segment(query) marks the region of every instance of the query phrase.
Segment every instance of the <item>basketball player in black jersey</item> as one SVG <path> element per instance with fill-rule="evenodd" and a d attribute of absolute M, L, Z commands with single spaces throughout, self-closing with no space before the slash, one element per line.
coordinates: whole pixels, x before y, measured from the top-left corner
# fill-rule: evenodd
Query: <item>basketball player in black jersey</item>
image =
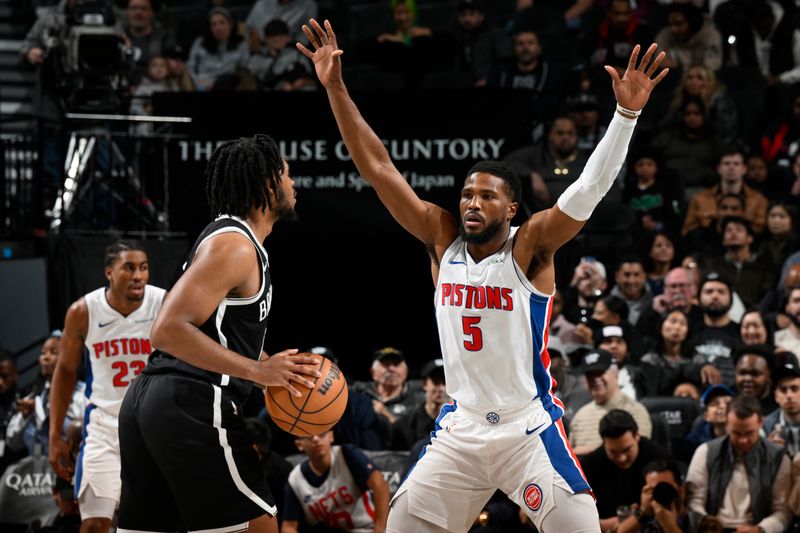
<path fill-rule="evenodd" d="M 293 383 L 314 386 L 308 378 L 319 376 L 316 361 L 289 349 L 269 357 L 262 354 L 272 293 L 267 254 L 262 245 L 278 220 L 293 215 L 296 196 L 286 163 L 273 140 L 263 134 L 221 144 L 212 155 L 206 173 L 209 204 L 218 218 L 204 229 L 191 251 L 183 273 L 165 301 L 152 329 L 151 339 L 154 350 L 142 375 L 133 383 L 122 404 L 119 426 L 122 486 L 118 531 L 184 531 L 211 530 L 222 533 L 246 530 L 277 533 L 276 508 L 244 424 L 242 406 L 254 385 L 279 385 L 300 396 Z"/>

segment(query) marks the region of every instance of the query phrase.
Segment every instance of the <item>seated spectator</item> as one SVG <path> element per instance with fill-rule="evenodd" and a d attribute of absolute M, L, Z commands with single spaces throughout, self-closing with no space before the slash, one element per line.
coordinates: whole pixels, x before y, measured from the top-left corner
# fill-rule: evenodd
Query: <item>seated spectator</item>
<path fill-rule="evenodd" d="M 382 349 L 376 350 L 370 370 L 372 382 L 355 382 L 351 388 L 355 391 L 363 393 L 373 400 L 373 408 L 376 414 L 383 416 L 393 425 L 399 417 L 411 413 L 418 406 L 419 400 L 417 390 L 412 389 L 407 382 L 408 374 L 408 369 L 403 352 L 390 346 Z"/>
<path fill-rule="evenodd" d="M 165 51 L 176 44 L 174 33 L 170 29 L 162 27 L 155 22 L 155 11 L 160 6 L 158 0 L 127 0 L 127 24 L 122 27 L 128 47 L 132 49 L 132 55 L 136 65 L 131 77 L 134 84 L 139 82 L 152 56 L 162 56 Z"/>
<path fill-rule="evenodd" d="M 14 452 L 25 451 L 27 455 L 33 455 L 38 446 L 40 453 L 47 455 L 49 440 L 50 386 L 59 353 L 60 330 L 55 330 L 43 344 L 39 358 L 39 377 L 31 392 L 24 397 L 17 400 L 17 411 L 11 418 L 6 429 L 6 446 Z M 81 420 L 87 400 L 84 394 L 85 384 L 78 380 L 64 420 L 64 430 L 74 419 Z"/>
<path fill-rule="evenodd" d="M 445 383 L 444 366 L 444 361 L 440 358 L 428 362 L 423 368 L 421 373 L 423 390 L 426 398 L 411 412 L 399 417 L 394 426 L 394 449 L 408 450 L 419 440 L 430 436 L 435 429 L 435 421 L 439 415 L 442 407 L 448 400 Z"/>
<path fill-rule="evenodd" d="M 792 170 L 790 180 L 794 182 L 792 189 L 792 195 L 795 199 L 799 194 L 795 191 L 797 179 L 800 173 L 794 169 L 800 154 L 795 148 L 800 140 L 800 93 L 796 93 L 792 99 L 790 109 L 778 114 L 767 127 L 761 138 L 761 154 L 767 164 L 782 167 L 787 167 Z"/>
<path fill-rule="evenodd" d="M 800 287 L 796 286 L 786 290 L 786 299 L 783 311 L 789 319 L 788 326 L 775 332 L 775 345 L 800 356 Z"/>
<path fill-rule="evenodd" d="M 775 380 L 775 400 L 779 407 L 767 415 L 764 420 L 763 430 L 768 440 L 784 448 L 790 458 L 795 458 L 800 450 L 800 368 L 794 363 L 786 363 L 777 368 L 773 373 Z"/>
<path fill-rule="evenodd" d="M 655 532 L 687 533 L 691 531 L 688 512 L 686 505 L 686 490 L 681 472 L 675 461 L 659 459 L 644 465 L 644 483 L 638 505 L 630 516 L 620 523 L 616 533 L 632 533 L 640 531 Z"/>
<path fill-rule="evenodd" d="M 651 237 L 649 245 L 645 248 L 648 250 L 647 263 L 647 282 L 654 297 L 663 293 L 665 279 L 676 260 L 676 248 L 673 236 L 662 231 L 656 231 Z M 652 308 L 652 300 L 650 303 Z"/>
<path fill-rule="evenodd" d="M 487 23 L 483 7 L 479 0 L 463 0 L 458 3 L 454 33 L 457 51 L 455 61 L 455 69 L 469 74 L 475 87 L 481 87 L 486 85 L 488 73 L 492 65 L 512 55 L 512 46 L 510 40 L 502 30 L 493 28 Z"/>
<path fill-rule="evenodd" d="M 726 435 L 726 426 L 728 405 L 733 398 L 735 393 L 732 389 L 722 384 L 717 384 L 709 387 L 704 391 L 700 399 L 700 405 L 703 410 L 703 420 L 694 426 L 685 439 L 693 450 L 704 443 Z"/>
<path fill-rule="evenodd" d="M 702 320 L 702 312 L 696 304 L 697 286 L 689 270 L 682 267 L 675 267 L 665 276 L 664 293 L 654 297 L 651 307 L 643 312 L 637 327 L 644 336 L 651 339 L 657 339 L 660 334 L 660 326 L 668 313 L 674 310 L 679 310 L 687 316 L 690 326 Z"/>
<path fill-rule="evenodd" d="M 685 71 L 694 65 L 702 65 L 713 71 L 718 70 L 722 64 L 722 38 L 719 32 L 710 21 L 706 21 L 700 8 L 690 3 L 680 3 L 676 2 L 670 4 L 666 10 L 667 26 L 657 34 L 655 39 L 660 49 L 668 51 L 665 64 L 672 68 L 680 68 Z"/>
<path fill-rule="evenodd" d="M 645 396 L 665 394 L 667 389 L 671 392 L 673 385 L 670 373 L 665 372 L 659 368 L 638 363 L 638 357 L 634 357 L 630 350 L 626 334 L 622 327 L 615 325 L 601 327 L 596 345 L 600 349 L 607 350 L 614 357 L 614 362 L 619 370 L 618 377 L 618 383 L 621 391 L 635 400 Z M 635 330 L 629 329 L 629 334 L 635 334 Z"/>
<path fill-rule="evenodd" d="M 762 413 L 771 413 L 778 407 L 772 391 L 772 371 L 776 366 L 776 358 L 771 347 L 764 345 L 750 345 L 739 348 L 735 359 L 735 368 L 736 374 L 735 383 L 738 394 L 752 396 L 760 402 Z"/>
<path fill-rule="evenodd" d="M 18 409 L 19 391 L 17 385 L 18 374 L 16 365 L 12 354 L 0 347 L 0 476 L 5 471 L 6 467 L 25 456 L 28 452 L 24 448 L 16 452 L 8 449 L 5 442 L 7 426 Z"/>
<path fill-rule="evenodd" d="M 651 306 L 653 297 L 650 287 L 647 283 L 647 277 L 644 260 L 637 256 L 630 255 L 620 259 L 615 274 L 615 285 L 609 294 L 622 298 L 628 306 L 628 315 L 622 318 L 631 325 L 636 325 L 643 310 Z"/>
<path fill-rule="evenodd" d="M 600 421 L 611 409 L 620 409 L 632 415 L 641 434 L 649 438 L 652 433 L 652 425 L 649 414 L 644 406 L 620 391 L 618 380 L 618 368 L 613 362 L 613 357 L 607 350 L 597 349 L 585 354 L 580 371 L 584 376 L 593 401 L 588 403 L 577 411 L 570 424 L 569 439 L 575 453 L 579 455 L 589 454 L 603 443 L 598 430 Z"/>
<path fill-rule="evenodd" d="M 729 313 L 732 303 L 732 290 L 729 282 L 715 272 L 710 272 L 704 278 L 701 284 L 699 294 L 699 302 L 702 313 L 702 322 L 695 324 L 691 324 L 692 334 L 689 340 L 689 353 L 696 364 L 712 364 L 719 370 L 723 384 L 730 386 L 735 383 L 735 375 L 733 357 L 735 348 L 738 344 L 739 334 L 738 325 L 730 318 Z"/>
<path fill-rule="evenodd" d="M 564 296 L 564 317 L 573 324 L 587 323 L 594 311 L 594 303 L 603 293 L 607 286 L 606 269 L 603 263 L 591 256 L 582 257 L 575 269 L 567 291 Z"/>
<path fill-rule="evenodd" d="M 626 177 L 626 185 L 623 195 L 623 200 L 630 205 L 636 213 L 639 222 L 638 227 L 645 232 L 678 232 L 682 223 L 683 209 L 683 192 L 678 180 L 670 179 L 663 171 L 656 151 L 648 147 L 639 147 L 628 157 L 629 167 Z"/>
<path fill-rule="evenodd" d="M 797 234 L 797 211 L 794 206 L 779 200 L 771 204 L 767 212 L 766 231 L 762 237 L 762 240 L 756 255 L 769 259 L 772 266 L 771 270 L 776 271 L 781 267 L 789 255 L 800 248 L 800 239 Z"/>
<path fill-rule="evenodd" d="M 602 66 L 615 63 L 620 57 L 627 61 L 635 45 L 652 42 L 653 37 L 648 27 L 633 10 L 630 0 L 611 0 L 607 3 L 605 17 L 597 29 L 597 41 L 592 53 L 591 61 L 594 66 Z"/>
<path fill-rule="evenodd" d="M 548 343 L 547 350 L 551 360 L 550 372 L 555 382 L 554 394 L 564 405 L 564 414 L 562 418 L 565 424 L 565 429 L 569 429 L 569 422 L 577 410 L 590 402 L 592 398 L 587 388 L 585 379 L 574 368 L 570 368 L 569 362 L 566 357 L 565 348 L 557 337 L 550 337 Z"/>
<path fill-rule="evenodd" d="M 169 73 L 167 60 L 163 57 L 159 56 L 152 56 L 149 61 L 145 75 L 141 82 L 135 88 L 133 92 L 130 108 L 131 115 L 153 115 L 153 110 L 151 96 L 157 92 L 172 92 L 173 90 L 168 79 Z M 153 133 L 154 128 L 152 123 L 140 123 L 131 128 L 136 135 L 145 136 Z"/>
<path fill-rule="evenodd" d="M 627 305 L 623 299 L 617 296 L 607 295 L 596 300 L 588 321 L 582 321 L 576 325 L 575 335 L 581 344 L 595 344 L 601 337 L 601 330 L 604 326 L 611 325 L 620 325 L 624 324 L 625 329 L 630 329 L 625 318 L 628 313 Z"/>
<path fill-rule="evenodd" d="M 770 202 L 781 201 L 785 201 L 789 195 L 792 186 L 789 165 L 785 168 L 774 166 L 771 168 L 760 153 L 751 153 L 747 159 L 747 165 L 748 171 L 746 177 L 746 184 L 766 197 Z"/>
<path fill-rule="evenodd" d="M 750 249 L 755 238 L 749 221 L 742 217 L 730 216 L 722 219 L 722 243 L 725 250 L 725 254 L 708 260 L 706 266 L 708 270 L 717 272 L 731 283 L 732 287 L 739 296 L 746 307 L 750 307 L 756 304 L 764 293 L 774 286 L 774 274 L 772 260 L 766 256 L 760 256 Z"/>
<path fill-rule="evenodd" d="M 557 337 L 564 344 L 577 343 L 578 341 L 574 334 L 576 325 L 568 321 L 562 312 L 564 307 L 564 300 L 561 292 L 557 288 L 554 295 L 549 325 L 550 339 Z"/>
<path fill-rule="evenodd" d="M 740 323 L 740 340 L 742 345 L 767 345 L 774 346 L 774 334 L 770 325 L 765 319 L 761 311 L 754 309 L 744 314 Z"/>
<path fill-rule="evenodd" d="M 175 46 L 168 49 L 164 52 L 164 56 L 167 61 L 168 73 L 167 82 L 173 92 L 191 92 L 195 90 L 195 85 L 187 69 L 186 62 L 188 55 L 181 46 Z"/>
<path fill-rule="evenodd" d="M 717 149 L 718 142 L 706 116 L 705 104 L 700 97 L 690 96 L 683 100 L 677 114 L 677 121 L 660 131 L 652 141 L 652 147 L 658 152 L 666 170 L 679 177 L 684 188 L 684 197 L 688 199 L 696 191 L 711 184 L 714 178 L 713 163 L 713 155 Z"/>
<path fill-rule="evenodd" d="M 256 0 L 245 21 L 247 27 L 253 40 L 258 43 L 264 36 L 260 34 L 267 23 L 272 20 L 279 19 L 286 23 L 291 33 L 292 41 L 306 42 L 306 38 L 301 29 L 303 24 L 307 24 L 309 19 L 318 17 L 318 6 L 316 0 Z M 256 50 L 260 46 L 255 46 Z"/>
<path fill-rule="evenodd" d="M 283 519 L 285 488 L 289 475 L 293 468 L 291 463 L 271 449 L 272 437 L 271 431 L 265 420 L 257 417 L 244 419 L 246 431 L 253 443 L 259 458 L 259 465 L 264 472 L 268 484 L 278 510 L 278 519 Z"/>
<path fill-rule="evenodd" d="M 287 24 L 278 18 L 269 22 L 264 28 L 264 46 L 251 54 L 247 62 L 246 66 L 261 82 L 265 89 L 287 91 L 316 89 L 316 83 L 313 77 L 313 68 L 307 59 L 293 46 Z"/>
<path fill-rule="evenodd" d="M 765 225 L 768 203 L 765 197 L 745 184 L 744 179 L 747 169 L 745 162 L 745 156 L 742 150 L 734 145 L 723 149 L 718 160 L 717 171 L 719 178 L 718 184 L 697 193 L 691 197 L 682 231 L 684 235 L 697 228 L 710 226 L 721 217 L 717 205 L 720 196 L 731 193 L 741 197 L 744 210 L 744 217 L 749 220 L 755 233 L 759 234 Z"/>
<path fill-rule="evenodd" d="M 513 36 L 513 57 L 506 60 L 500 60 L 491 66 L 488 74 L 486 86 L 492 88 L 525 90 L 531 93 L 533 101 L 532 110 L 538 117 L 546 119 L 553 118 L 560 100 L 558 92 L 561 85 L 561 79 L 557 64 L 548 60 L 543 57 L 543 48 L 538 31 L 531 29 L 519 29 Z"/>
<path fill-rule="evenodd" d="M 600 107 L 597 95 L 587 92 L 582 92 L 577 94 L 567 97 L 566 101 L 569 115 L 575 123 L 577 128 L 577 148 L 580 150 L 593 151 L 605 134 L 607 128 L 605 124 L 600 121 Z"/>
<path fill-rule="evenodd" d="M 579 175 L 588 160 L 589 153 L 578 149 L 577 142 L 577 127 L 573 119 L 567 116 L 560 116 L 553 121 L 547 135 L 547 142 L 540 145 L 533 145 L 519 149 L 509 154 L 505 159 L 523 178 L 523 191 L 524 199 L 531 214 L 543 207 L 550 207 L 555 201 Z"/>
<path fill-rule="evenodd" d="M 245 65 L 249 57 L 249 53 L 247 45 L 238 33 L 235 19 L 229 11 L 222 7 L 214 7 L 209 12 L 209 28 L 205 36 L 199 37 L 195 40 L 191 47 L 187 64 L 188 69 L 198 90 L 210 90 L 217 78 L 225 74 L 233 73 L 237 66 Z"/>
<path fill-rule="evenodd" d="M 704 65 L 693 65 L 685 70 L 680 84 L 675 90 L 671 106 L 670 118 L 674 118 L 684 99 L 691 96 L 701 98 L 704 102 L 708 120 L 714 129 L 717 140 L 723 144 L 729 144 L 737 141 L 739 134 L 738 127 L 738 111 L 735 103 L 728 93 L 724 85 L 717 80 L 714 70 Z"/>
<path fill-rule="evenodd" d="M 285 507 L 281 533 L 298 533 L 301 523 L 311 528 L 320 525 L 334 530 L 351 531 L 362 531 L 385 530 L 389 507 L 389 488 L 381 473 L 359 449 L 351 445 L 333 446 L 333 433 L 329 431 L 317 436 L 296 438 L 297 449 L 307 455 L 308 459 L 293 468 L 285 488 Z M 350 517 L 346 523 L 342 523 L 341 516 Z"/>
<path fill-rule="evenodd" d="M 600 524 L 603 531 L 619 526 L 618 507 L 638 504 L 644 484 L 644 466 L 652 461 L 667 458 L 668 452 L 651 440 L 641 436 L 636 422 L 629 412 L 618 409 L 612 409 L 602 417 L 599 423 L 599 433 L 602 439 L 602 445 L 581 460 L 582 467 L 588 481 L 593 490 L 600 519 Z"/>
<path fill-rule="evenodd" d="M 722 220 L 730 216 L 744 217 L 744 199 L 738 194 L 729 193 L 720 195 L 717 199 L 717 209 L 718 217 L 715 222 L 707 227 L 697 227 L 686 234 L 684 240 L 686 246 L 697 259 L 713 257 L 724 254 L 725 249 L 722 245 Z"/>
<path fill-rule="evenodd" d="M 784 532 L 790 523 L 791 515 L 787 502 L 790 485 L 790 462 L 782 448 L 759 436 L 763 420 L 758 400 L 750 396 L 738 396 L 729 403 L 726 421 L 726 435 L 703 444 L 696 451 L 692 458 L 687 475 L 688 505 L 694 527 L 706 528 L 711 527 L 727 528 L 733 530 L 746 527 L 757 528 L 770 533 Z"/>

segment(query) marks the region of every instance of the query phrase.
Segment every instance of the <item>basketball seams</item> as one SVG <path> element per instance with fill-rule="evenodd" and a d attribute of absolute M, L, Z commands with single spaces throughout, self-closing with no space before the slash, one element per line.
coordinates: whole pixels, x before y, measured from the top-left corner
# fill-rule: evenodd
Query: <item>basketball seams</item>
<path fill-rule="evenodd" d="M 313 411 L 302 411 L 302 414 L 316 414 L 324 410 L 337 401 L 343 392 L 347 390 L 346 386 L 342 386 L 339 391 L 334 398 L 332 398 L 329 402 L 324 405 Z M 344 379 L 343 377 L 340 379 Z"/>
<path fill-rule="evenodd" d="M 304 409 L 311 397 L 311 394 L 316 386 L 316 382 L 318 378 L 315 378 L 313 387 L 311 387 L 309 392 L 306 396 L 305 400 L 303 403 L 302 407 L 298 408 L 298 413 L 289 431 L 295 428 L 302 414 Z M 318 368 L 322 376 L 321 370 L 327 360 L 327 359 L 321 356 L 320 357 L 320 364 Z M 294 405 L 294 402 L 291 403 Z"/>

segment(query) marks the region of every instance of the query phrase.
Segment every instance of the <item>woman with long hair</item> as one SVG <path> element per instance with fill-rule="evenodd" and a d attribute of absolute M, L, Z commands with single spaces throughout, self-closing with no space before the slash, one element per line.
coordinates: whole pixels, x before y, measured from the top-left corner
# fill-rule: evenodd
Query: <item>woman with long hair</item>
<path fill-rule="evenodd" d="M 208 16 L 209 25 L 205 35 L 197 38 L 191 47 L 187 64 L 188 69 L 198 90 L 210 90 L 219 76 L 233 73 L 237 67 L 244 65 L 249 57 L 249 50 L 247 44 L 239 34 L 236 19 L 225 7 L 218 6 L 211 9 Z"/>
<path fill-rule="evenodd" d="M 676 240 L 669 234 L 663 231 L 659 231 L 652 234 L 647 251 L 646 263 L 647 267 L 647 282 L 654 296 L 658 295 L 663 293 L 664 283 L 665 278 L 670 269 L 675 266 L 677 256 L 676 249 Z"/>
<path fill-rule="evenodd" d="M 796 207 L 783 201 L 777 201 L 772 203 L 768 209 L 766 229 L 758 254 L 768 256 L 776 270 L 780 269 L 788 256 L 800 248 L 800 239 L 798 239 L 796 228 L 797 224 L 797 212 Z"/>
<path fill-rule="evenodd" d="M 720 143 L 727 144 L 734 142 L 738 136 L 738 110 L 735 103 L 728 93 L 724 85 L 717 78 L 713 70 L 704 65 L 694 65 L 685 70 L 679 86 L 675 89 L 670 108 L 669 120 L 675 120 L 682 103 L 689 96 L 699 97 L 705 104 L 708 119 Z"/>
<path fill-rule="evenodd" d="M 756 309 L 752 309 L 745 312 L 740 322 L 740 340 L 743 345 L 774 345 L 774 329 L 768 320 L 766 320 L 762 312 Z"/>

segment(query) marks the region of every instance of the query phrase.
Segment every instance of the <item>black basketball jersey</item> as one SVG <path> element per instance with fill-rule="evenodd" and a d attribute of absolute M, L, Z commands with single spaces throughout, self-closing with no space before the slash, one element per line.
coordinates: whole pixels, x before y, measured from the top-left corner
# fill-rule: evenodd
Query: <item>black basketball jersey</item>
<path fill-rule="evenodd" d="M 199 247 L 207 240 L 223 233 L 236 232 L 248 238 L 256 249 L 259 263 L 262 273 L 260 291 L 250 298 L 225 298 L 207 320 L 199 329 L 220 344 L 237 353 L 255 360 L 260 360 L 267 329 L 267 317 L 271 306 L 272 290 L 267 253 L 244 220 L 230 215 L 222 215 L 204 229 L 196 241 L 183 268 L 184 271 L 188 270 Z M 151 355 L 145 373 L 153 374 L 175 372 L 191 375 L 227 388 L 243 403 L 249 395 L 252 388 L 252 382 L 201 369 L 157 349 Z"/>

